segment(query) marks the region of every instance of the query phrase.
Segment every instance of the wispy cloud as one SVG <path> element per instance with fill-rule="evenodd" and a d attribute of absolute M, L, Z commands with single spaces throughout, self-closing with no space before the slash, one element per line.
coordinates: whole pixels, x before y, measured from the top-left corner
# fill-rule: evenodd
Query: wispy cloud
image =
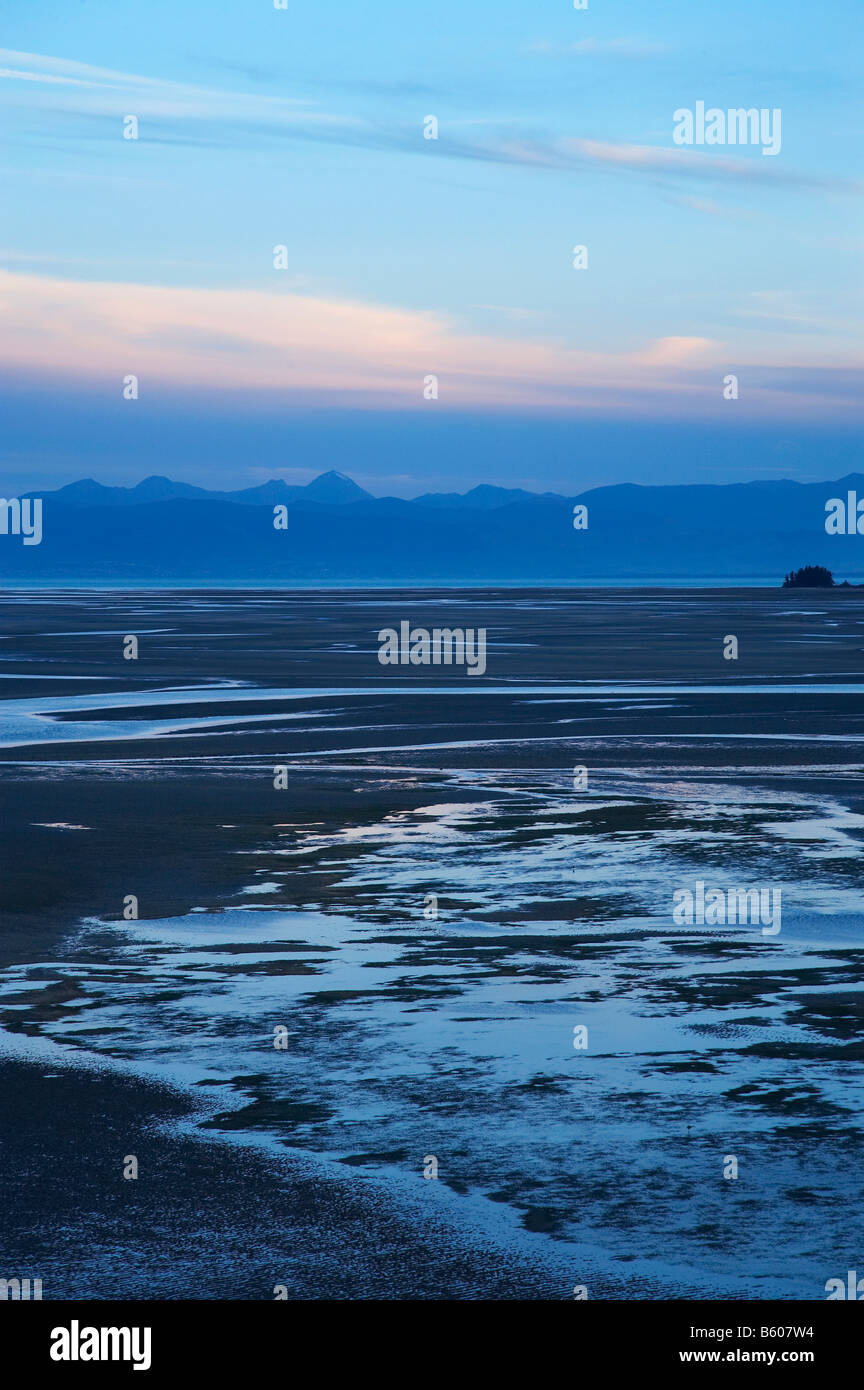
<path fill-rule="evenodd" d="M 743 209 L 721 205 L 712 200 L 685 194 L 677 194 L 671 195 L 672 201 L 679 205 L 709 216 L 735 220 L 752 215 Z"/>
<path fill-rule="evenodd" d="M 842 335 L 855 333 L 856 341 L 859 336 L 857 325 L 852 318 L 844 319 L 832 313 L 821 310 L 813 295 L 805 291 L 762 290 L 750 292 L 746 305 L 731 311 L 734 317 L 756 321 L 757 326 L 784 332 L 790 329 L 802 332 L 828 333 Z"/>
<path fill-rule="evenodd" d="M 343 77 L 331 73 L 324 79 L 312 76 L 299 70 L 278 66 L 242 63 L 204 54 L 193 53 L 186 56 L 195 63 L 211 70 L 225 72 L 242 77 L 246 80 L 255 84 L 291 83 L 302 86 L 325 87 L 334 90 L 342 89 L 378 97 L 429 96 L 437 90 L 427 83 L 409 79 L 378 80 Z"/>
<path fill-rule="evenodd" d="M 667 45 L 638 38 L 624 37 L 608 39 L 589 38 L 591 37 L 567 43 L 540 41 L 527 45 L 526 52 L 559 57 L 600 57 L 649 59 L 670 51 Z"/>
<path fill-rule="evenodd" d="M 548 340 L 473 333 L 443 314 L 276 291 L 193 289 L 106 282 L 82 282 L 0 271 L 0 363 L 26 371 L 80 377 L 119 400 L 122 376 L 131 372 L 140 378 L 142 410 L 148 398 L 180 389 L 289 393 L 376 408 L 383 405 L 438 409 L 450 406 L 596 411 L 611 405 L 662 415 L 696 413 L 717 402 L 729 347 L 703 337 L 674 335 L 625 353 L 597 352 Z M 801 403 L 825 395 L 843 409 L 848 362 L 822 372 L 826 389 L 799 394 Z M 760 368 L 773 374 L 766 387 L 750 390 L 750 406 L 768 408 L 786 367 L 774 362 Z M 439 401 L 423 402 L 423 381 L 431 373 L 439 378 Z"/>
<path fill-rule="evenodd" d="M 114 84 L 86 81 L 82 79 L 43 72 L 29 71 L 23 68 L 0 68 L 0 78 L 28 82 L 33 82 L 48 85 L 61 85 L 93 88 L 98 87 L 109 88 Z"/>
<path fill-rule="evenodd" d="M 629 171 L 693 179 L 714 179 L 809 187 L 834 188 L 860 194 L 864 188 L 860 182 L 807 174 L 781 168 L 773 164 L 766 170 L 763 160 L 736 158 L 676 147 L 665 148 L 635 144 L 625 144 L 575 138 L 561 141 L 562 148 L 574 158 Z"/>
<path fill-rule="evenodd" d="M 84 114 L 115 114 L 127 110 L 139 116 L 222 122 L 254 121 L 266 118 L 276 125 L 297 120 L 349 123 L 350 117 L 310 111 L 308 99 L 245 93 L 223 88 L 211 88 L 106 69 L 63 58 L 0 49 L 0 79 L 4 84 L 4 97 L 28 105 L 36 103 L 78 111 Z M 32 90 L 32 84 L 49 89 L 40 94 Z M 24 89 L 16 93 L 17 84 L 24 83 Z"/>
<path fill-rule="evenodd" d="M 751 150 L 731 157 L 704 150 L 616 142 L 507 129 L 520 123 L 508 117 L 481 123 L 501 128 L 483 139 L 450 133 L 481 122 L 458 118 L 449 129 L 444 118 L 437 142 L 422 140 L 422 110 L 414 120 L 371 121 L 351 113 L 320 110 L 306 99 L 201 87 L 114 71 L 59 58 L 0 49 L 0 99 L 36 110 L 62 110 L 88 117 L 134 114 L 151 125 L 144 138 L 170 143 L 197 145 L 234 143 L 247 150 L 266 141 L 301 140 L 412 154 L 425 159 L 460 159 L 562 172 L 596 170 L 621 176 L 748 183 L 755 185 L 861 193 L 861 183 L 779 167 L 775 161 L 753 158 Z"/>

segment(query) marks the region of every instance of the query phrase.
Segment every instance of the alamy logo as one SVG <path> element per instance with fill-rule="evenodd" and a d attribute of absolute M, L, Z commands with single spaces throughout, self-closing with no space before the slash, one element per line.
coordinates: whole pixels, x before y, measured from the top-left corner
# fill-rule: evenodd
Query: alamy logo
<path fill-rule="evenodd" d="M 134 1370 L 149 1370 L 151 1363 L 151 1328 L 145 1328 L 80 1326 L 78 1320 L 72 1320 L 70 1327 L 54 1327 L 51 1334 L 50 1358 L 56 1361 L 132 1361 Z"/>
<path fill-rule="evenodd" d="M 410 622 L 402 620 L 398 631 L 391 627 L 378 632 L 378 660 L 383 665 L 465 665 L 469 675 L 484 675 L 486 668 L 486 629 L 438 628 L 411 628 Z"/>
<path fill-rule="evenodd" d="M 864 1301 L 864 1278 L 858 1279 L 856 1270 L 848 1270 L 845 1284 L 841 1278 L 831 1278 L 825 1284 L 828 1300 L 841 1300 Z"/>
<path fill-rule="evenodd" d="M 676 145 L 762 145 L 762 155 L 777 155 L 781 149 L 781 109 L 736 108 L 725 111 L 718 108 L 706 109 L 704 101 L 697 101 L 695 111 L 688 108 L 680 108 L 673 113 L 673 140 Z"/>
<path fill-rule="evenodd" d="M 42 500 L 26 497 L 22 499 L 14 498 L 10 499 L 0 498 L 0 535 L 23 535 L 23 545 L 39 545 L 42 539 Z"/>
<path fill-rule="evenodd" d="M 704 881 L 697 881 L 694 892 L 689 889 L 680 889 L 673 893 L 673 922 L 677 925 L 709 925 L 745 924 L 762 925 L 762 935 L 778 934 L 781 928 L 781 892 L 780 888 L 722 889 L 709 889 L 706 893 Z"/>
<path fill-rule="evenodd" d="M 42 1279 L 33 1279 L 32 1290 L 30 1278 L 0 1279 L 0 1300 L 25 1301 L 33 1300 L 42 1301 Z"/>
<path fill-rule="evenodd" d="M 825 522 L 825 532 L 830 535 L 845 535 L 864 534 L 864 499 L 858 500 L 856 491 L 848 491 L 845 502 L 842 498 L 831 498 L 825 504 L 826 517 Z"/>

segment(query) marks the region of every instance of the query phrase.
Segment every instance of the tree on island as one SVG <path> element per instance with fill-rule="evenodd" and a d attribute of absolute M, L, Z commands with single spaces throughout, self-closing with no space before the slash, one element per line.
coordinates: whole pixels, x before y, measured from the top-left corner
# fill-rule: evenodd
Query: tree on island
<path fill-rule="evenodd" d="M 834 580 L 831 571 L 821 565 L 807 565 L 786 575 L 782 587 L 787 588 L 794 587 L 821 588 L 834 587 Z"/>

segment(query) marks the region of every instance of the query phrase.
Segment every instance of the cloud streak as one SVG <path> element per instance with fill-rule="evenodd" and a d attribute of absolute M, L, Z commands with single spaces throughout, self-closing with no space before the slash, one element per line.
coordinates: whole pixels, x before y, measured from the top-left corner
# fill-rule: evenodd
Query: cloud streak
<path fill-rule="evenodd" d="M 670 51 L 667 45 L 637 38 L 621 37 L 609 39 L 588 38 L 564 44 L 545 41 L 538 41 L 528 46 L 526 52 L 558 57 L 598 57 L 652 59 Z"/>
<path fill-rule="evenodd" d="M 717 404 L 728 348 L 704 337 L 670 336 L 625 353 L 596 352 L 549 341 L 469 332 L 445 315 L 280 291 L 195 289 L 108 282 L 83 282 L 3 271 L 0 275 L 0 364 L 48 377 L 78 377 L 120 401 L 122 377 L 129 373 L 139 376 L 141 395 L 137 407 L 167 391 L 279 393 L 364 407 L 473 408 L 598 411 L 615 401 L 650 414 L 688 414 Z M 849 363 L 839 362 L 823 371 L 824 390 L 798 394 L 802 410 L 829 396 L 836 415 L 848 386 Z M 768 386 L 750 391 L 750 406 L 770 410 L 773 392 L 782 393 L 784 415 L 795 409 L 780 381 L 786 368 L 775 362 L 764 367 L 775 375 Z M 435 403 L 423 401 L 424 378 L 437 375 L 441 397 Z"/>
<path fill-rule="evenodd" d="M 354 114 L 320 110 L 307 99 L 208 88 L 120 72 L 48 56 L 0 49 L 0 101 L 37 111 L 64 111 L 84 117 L 121 118 L 129 113 L 150 124 L 143 137 L 178 144 L 217 144 L 299 140 L 410 154 L 427 159 L 458 159 L 567 173 L 592 171 L 654 179 L 748 183 L 764 187 L 861 193 L 862 183 L 782 168 L 751 157 L 751 151 L 731 158 L 707 151 L 531 133 L 513 134 L 507 121 L 500 122 L 500 131 L 483 141 L 450 134 L 471 124 L 470 120 L 440 121 L 440 139 L 432 143 L 422 140 L 422 111 L 415 121 L 373 122 Z"/>

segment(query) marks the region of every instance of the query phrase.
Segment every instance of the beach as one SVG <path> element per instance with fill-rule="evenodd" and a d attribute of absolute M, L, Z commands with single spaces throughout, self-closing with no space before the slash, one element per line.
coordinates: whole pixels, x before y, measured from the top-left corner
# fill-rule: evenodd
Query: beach
<path fill-rule="evenodd" d="M 824 1283 L 861 1260 L 848 1212 L 862 1196 L 862 720 L 864 597 L 848 592 L 708 590 L 22 592 L 5 595 L 0 753 L 6 852 L 0 935 L 0 1047 L 5 1115 L 0 1170 L 13 1197 L 0 1221 L 9 1272 L 43 1278 L 46 1298 L 272 1298 L 278 1284 L 293 1298 L 567 1299 L 583 1284 L 595 1298 L 824 1298 Z M 379 663 L 378 633 L 401 623 L 486 630 L 486 671 Z M 722 890 L 772 889 L 782 895 L 782 928 L 772 936 L 758 923 L 675 924 L 674 894 L 702 884 Z M 139 1178 L 122 1178 L 125 1156 L 138 1157 Z M 137 636 L 138 659 L 123 658 L 127 636 Z"/>

